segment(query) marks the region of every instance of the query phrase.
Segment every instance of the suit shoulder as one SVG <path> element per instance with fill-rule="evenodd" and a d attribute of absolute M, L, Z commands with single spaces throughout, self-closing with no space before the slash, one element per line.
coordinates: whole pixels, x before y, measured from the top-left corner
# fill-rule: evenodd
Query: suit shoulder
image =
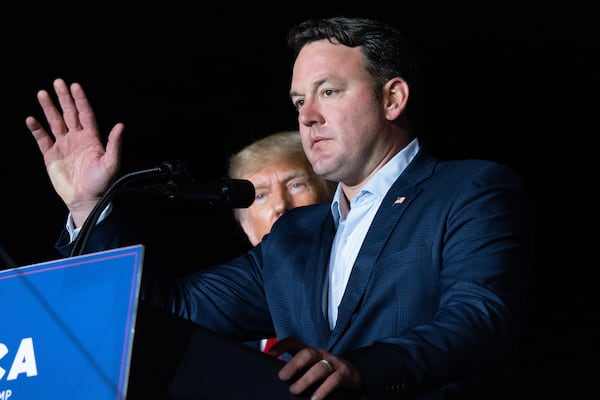
<path fill-rule="evenodd" d="M 331 218 L 330 205 L 329 203 L 321 203 L 311 205 L 296 207 L 284 213 L 272 226 L 271 232 L 275 232 L 279 230 L 295 231 L 312 230 L 313 231 L 329 218 Z"/>
<path fill-rule="evenodd" d="M 294 208 L 286 212 L 280 219 L 290 219 L 296 221 L 300 223 L 313 221 L 314 219 L 321 220 L 330 214 L 331 207 L 330 203 L 320 203 L 316 204 L 308 205 Z"/>
<path fill-rule="evenodd" d="M 524 184 L 522 177 L 515 169 L 504 164 L 489 160 L 479 159 L 460 159 L 458 160 L 442 160 L 437 164 L 434 174 L 438 174 L 447 179 L 470 180 L 478 180 L 489 182 L 505 182 L 520 185 Z"/>

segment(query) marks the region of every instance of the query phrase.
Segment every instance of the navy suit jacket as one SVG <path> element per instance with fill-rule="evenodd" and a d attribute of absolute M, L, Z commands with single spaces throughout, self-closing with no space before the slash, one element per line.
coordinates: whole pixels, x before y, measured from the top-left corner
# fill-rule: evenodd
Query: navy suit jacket
<path fill-rule="evenodd" d="M 510 398 L 511 372 L 515 367 L 519 328 L 531 265 L 532 244 L 529 201 L 524 183 L 514 171 L 500 164 L 482 160 L 438 160 L 423 147 L 387 193 L 373 221 L 358 255 L 339 309 L 337 324 L 331 332 L 323 312 L 323 296 L 330 250 L 335 230 L 329 204 L 299 207 L 284 214 L 258 246 L 225 264 L 201 269 L 182 279 L 165 279 L 166 268 L 145 268 L 142 297 L 210 329 L 242 341 L 271 336 L 282 338 L 294 336 L 311 346 L 325 349 L 350 361 L 360 370 L 372 398 Z M 109 218 L 98 225 L 90 241 L 89 252 L 124 244 L 121 236 Z M 66 254 L 68 249 L 64 236 L 57 246 Z"/>

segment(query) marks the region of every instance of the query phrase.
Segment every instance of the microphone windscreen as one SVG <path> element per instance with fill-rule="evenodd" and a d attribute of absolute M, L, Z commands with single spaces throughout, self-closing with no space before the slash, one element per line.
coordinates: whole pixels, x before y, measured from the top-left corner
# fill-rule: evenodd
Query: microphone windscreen
<path fill-rule="evenodd" d="M 251 181 L 240 179 L 226 179 L 224 181 L 226 189 L 226 194 L 225 203 L 232 208 L 247 208 L 254 202 L 255 196 L 255 188 Z"/>

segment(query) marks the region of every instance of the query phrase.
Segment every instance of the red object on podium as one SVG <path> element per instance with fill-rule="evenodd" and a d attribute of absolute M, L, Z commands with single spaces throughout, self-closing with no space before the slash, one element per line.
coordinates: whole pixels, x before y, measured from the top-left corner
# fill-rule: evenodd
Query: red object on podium
<path fill-rule="evenodd" d="M 278 341 L 277 338 L 267 338 L 266 341 L 265 348 L 264 346 L 263 352 L 268 353 L 272 346 Z"/>

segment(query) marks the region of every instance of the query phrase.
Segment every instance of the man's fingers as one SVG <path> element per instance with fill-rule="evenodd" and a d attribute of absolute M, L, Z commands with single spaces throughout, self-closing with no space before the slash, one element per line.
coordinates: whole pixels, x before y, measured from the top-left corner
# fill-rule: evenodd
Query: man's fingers
<path fill-rule="evenodd" d="M 314 390 L 313 396 L 320 398 L 324 398 L 340 384 L 339 376 L 335 375 L 335 369 L 331 362 L 325 359 L 321 359 L 308 368 L 301 377 L 290 385 L 290 393 L 297 394 L 305 393 L 310 390 Z"/>
<path fill-rule="evenodd" d="M 54 142 L 53 140 L 39 122 L 34 118 L 34 117 L 30 116 L 26 118 L 26 125 L 30 131 L 37 143 L 39 148 L 43 154 L 53 146 Z"/>
<path fill-rule="evenodd" d="M 97 123 L 93 109 L 91 106 L 83 89 L 79 83 L 71 83 L 71 95 L 74 100 L 76 109 L 78 113 L 78 122 L 81 128 L 97 130 Z"/>
<path fill-rule="evenodd" d="M 46 90 L 40 90 L 37 94 L 38 101 L 42 109 L 47 121 L 51 131 L 55 136 L 63 135 L 67 133 L 67 128 L 65 124 L 62 116 L 54 104 L 49 94 Z"/>
<path fill-rule="evenodd" d="M 69 131 L 77 130 L 81 129 L 81 126 L 79 118 L 79 111 L 72 96 L 68 86 L 62 79 L 56 79 L 54 82 L 54 88 L 58 98 L 59 103 L 62 109 L 64 122 Z"/>

